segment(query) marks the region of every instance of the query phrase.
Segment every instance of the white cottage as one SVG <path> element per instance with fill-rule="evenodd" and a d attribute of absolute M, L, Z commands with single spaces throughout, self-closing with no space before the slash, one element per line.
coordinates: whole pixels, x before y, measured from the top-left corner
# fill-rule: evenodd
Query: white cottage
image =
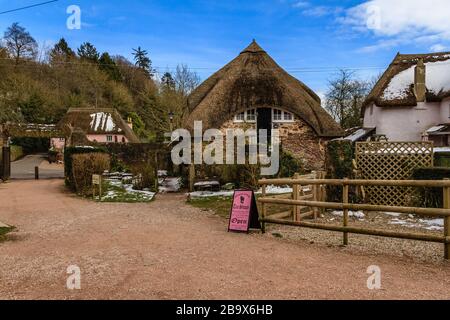
<path fill-rule="evenodd" d="M 386 136 L 389 141 L 420 141 L 427 140 L 434 141 L 435 146 L 450 146 L 450 52 L 444 53 L 420 54 L 410 55 L 398 54 L 377 83 L 365 102 L 362 112 L 364 117 L 364 128 L 375 128 L 377 134 Z"/>

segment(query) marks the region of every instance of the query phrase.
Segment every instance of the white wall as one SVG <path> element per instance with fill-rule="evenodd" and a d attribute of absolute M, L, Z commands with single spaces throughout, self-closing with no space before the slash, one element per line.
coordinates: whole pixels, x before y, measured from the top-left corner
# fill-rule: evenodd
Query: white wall
<path fill-rule="evenodd" d="M 364 118 L 364 127 L 376 127 L 376 134 L 385 134 L 390 141 L 422 141 L 422 133 L 432 126 L 449 121 L 448 117 L 449 113 L 447 109 L 447 117 L 446 121 L 442 121 L 444 111 L 442 110 L 441 103 L 419 103 L 417 107 L 387 107 L 367 106 Z M 372 115 L 370 109 L 373 108 Z"/>
<path fill-rule="evenodd" d="M 450 123 L 450 98 L 445 98 L 441 103 L 441 107 L 440 105 L 441 113 L 440 111 L 441 117 L 441 123 Z"/>

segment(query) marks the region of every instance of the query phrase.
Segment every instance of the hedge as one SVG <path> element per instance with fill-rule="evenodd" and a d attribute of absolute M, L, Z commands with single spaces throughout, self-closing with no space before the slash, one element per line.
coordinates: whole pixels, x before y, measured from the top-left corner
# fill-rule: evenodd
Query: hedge
<path fill-rule="evenodd" d="M 443 189 L 439 188 L 421 187 L 423 188 L 418 188 L 413 200 L 414 200 L 415 204 L 422 207 L 426 207 L 443 208 Z M 442 180 L 448 178 L 450 179 L 450 168 L 446 167 L 432 167 L 430 168 L 418 168 L 414 170 L 412 175 L 412 179 L 417 180 Z"/>
<path fill-rule="evenodd" d="M 64 151 L 64 159 L 65 181 L 66 185 L 75 191 L 76 189 L 75 183 L 73 175 L 72 166 L 73 155 L 77 154 L 96 153 L 107 153 L 107 149 L 103 147 L 83 146 L 77 146 L 73 147 L 66 147 Z"/>
<path fill-rule="evenodd" d="M 355 152 L 353 143 L 348 140 L 332 140 L 327 143 L 326 161 L 327 179 L 336 179 L 353 178 L 353 167 L 352 160 L 353 162 Z M 327 186 L 327 193 L 328 201 L 333 202 L 342 202 L 342 187 L 338 186 Z M 356 194 L 351 187 L 350 200 L 355 198 Z"/>

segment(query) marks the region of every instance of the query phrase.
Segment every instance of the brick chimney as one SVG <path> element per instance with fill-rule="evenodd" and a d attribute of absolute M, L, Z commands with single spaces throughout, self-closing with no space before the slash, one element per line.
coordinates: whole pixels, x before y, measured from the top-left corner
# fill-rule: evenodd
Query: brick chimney
<path fill-rule="evenodd" d="M 422 58 L 419 60 L 415 69 L 414 89 L 417 101 L 420 102 L 425 102 L 426 94 L 426 67 Z"/>
<path fill-rule="evenodd" d="M 133 129 L 133 125 L 132 118 L 130 117 L 127 118 L 127 123 L 130 128 Z"/>

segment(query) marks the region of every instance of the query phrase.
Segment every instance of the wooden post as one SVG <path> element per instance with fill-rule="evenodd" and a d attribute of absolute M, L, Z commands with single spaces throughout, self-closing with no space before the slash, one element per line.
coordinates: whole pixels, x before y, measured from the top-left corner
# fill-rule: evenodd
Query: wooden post
<path fill-rule="evenodd" d="M 39 180 L 39 167 L 37 166 L 35 166 L 35 179 L 38 180 Z"/>
<path fill-rule="evenodd" d="M 195 166 L 194 164 L 190 164 L 189 167 L 189 191 L 192 192 L 194 191 L 194 187 L 195 173 Z"/>
<path fill-rule="evenodd" d="M 343 190 L 343 204 L 347 204 L 349 201 L 349 185 L 345 183 L 348 179 L 344 179 Z M 348 225 L 349 214 L 348 209 L 344 209 L 343 212 L 343 226 L 345 227 L 349 226 Z M 343 235 L 343 243 L 344 245 L 348 245 L 348 232 L 344 232 Z"/>
<path fill-rule="evenodd" d="M 318 186 L 315 184 L 313 184 L 312 187 L 312 191 L 313 201 L 318 201 Z M 313 214 L 314 220 L 316 220 L 318 215 L 318 209 L 317 207 L 313 207 L 312 210 L 313 210 Z M 314 177 L 313 179 L 317 179 L 317 173 L 316 171 L 312 171 L 312 173 Z"/>
<path fill-rule="evenodd" d="M 99 180 L 99 200 L 101 203 L 102 193 L 102 184 L 103 180 L 102 175 L 100 175 Z"/>
<path fill-rule="evenodd" d="M 298 200 L 299 192 L 299 185 L 297 184 L 293 184 L 293 188 L 292 199 L 294 200 Z M 297 205 L 293 205 L 292 211 L 293 213 L 293 221 L 297 221 L 297 216 L 299 212 L 298 207 Z M 296 172 L 293 178 L 293 179 L 297 179 L 299 178 L 299 174 L 297 173 Z"/>
<path fill-rule="evenodd" d="M 264 219 L 265 219 L 266 215 L 266 205 L 267 204 L 263 203 L 261 205 L 261 218 Z M 264 182 L 262 185 L 262 197 L 265 198 L 266 194 L 266 185 Z M 265 221 L 261 222 L 261 227 L 263 235 L 265 232 Z"/>
<path fill-rule="evenodd" d="M 450 187 L 444 187 L 443 190 L 444 194 L 443 195 L 443 205 L 444 209 L 449 209 L 450 207 Z M 444 216 L 444 235 L 446 239 L 450 236 L 450 217 L 446 216 L 445 218 Z M 446 242 L 444 245 L 444 258 L 446 259 L 450 259 L 450 244 Z M 446 180 L 450 180 L 448 179 L 443 179 Z"/>

